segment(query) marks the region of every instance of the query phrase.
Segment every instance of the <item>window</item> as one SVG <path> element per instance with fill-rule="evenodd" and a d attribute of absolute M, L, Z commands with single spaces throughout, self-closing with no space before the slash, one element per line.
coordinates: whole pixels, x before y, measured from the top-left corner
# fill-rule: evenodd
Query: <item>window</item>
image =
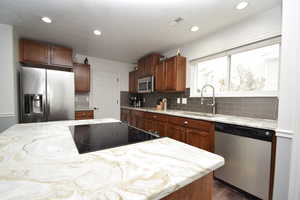
<path fill-rule="evenodd" d="M 214 56 L 214 58 L 205 58 L 205 60 L 201 59 L 192 63 L 193 68 L 192 73 L 193 78 L 191 88 L 191 96 L 200 96 L 202 87 L 206 84 L 212 84 L 215 88 L 216 96 L 277 96 L 279 79 L 280 51 L 280 45 L 278 41 L 274 44 L 264 45 L 255 44 L 255 48 L 251 46 L 239 48 Z"/>
<path fill-rule="evenodd" d="M 227 57 L 222 57 L 220 58 L 214 59 L 202 62 L 199 63 L 197 67 L 197 72 L 198 76 L 197 83 L 197 88 L 198 92 L 201 92 L 201 88 L 206 84 L 210 84 L 214 86 L 217 93 L 225 92 L 227 89 L 227 78 L 228 64 Z"/>

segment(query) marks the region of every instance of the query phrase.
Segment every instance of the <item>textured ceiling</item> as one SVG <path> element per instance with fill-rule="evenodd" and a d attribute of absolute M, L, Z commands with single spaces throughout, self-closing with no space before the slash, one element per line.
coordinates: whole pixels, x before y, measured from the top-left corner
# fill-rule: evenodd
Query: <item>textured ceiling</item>
<path fill-rule="evenodd" d="M 138 58 L 149 52 L 162 52 L 194 40 L 224 27 L 271 8 L 281 3 L 281 0 L 249 0 L 249 7 L 242 11 L 235 10 L 234 7 L 240 0 L 25 0 L 0 0 L 0 23 L 5 23 L 14 25 L 20 36 L 40 40 L 61 44 L 74 48 L 76 52 L 92 56 L 126 62 L 134 62 Z M 53 20 L 53 24 L 45 24 L 40 21 L 41 16 L 48 16 Z M 169 22 L 181 16 L 184 20 L 179 24 L 175 26 L 170 26 Z M 192 25 L 196 25 L 200 27 L 200 31 L 193 33 L 188 30 Z M 93 35 L 93 29 L 100 29 L 104 34 L 100 37 Z"/>

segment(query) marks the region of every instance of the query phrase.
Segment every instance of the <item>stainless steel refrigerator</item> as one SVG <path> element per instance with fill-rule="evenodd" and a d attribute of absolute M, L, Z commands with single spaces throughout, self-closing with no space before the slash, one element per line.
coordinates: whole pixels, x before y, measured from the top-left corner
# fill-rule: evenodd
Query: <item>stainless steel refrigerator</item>
<path fill-rule="evenodd" d="M 32 122 L 54 121 L 65 120 L 70 120 L 74 119 L 74 110 L 75 104 L 74 100 L 75 96 L 74 85 L 74 73 L 72 72 L 59 71 L 55 70 L 36 68 L 26 67 L 22 67 L 20 75 L 20 102 L 21 122 L 25 123 Z"/>

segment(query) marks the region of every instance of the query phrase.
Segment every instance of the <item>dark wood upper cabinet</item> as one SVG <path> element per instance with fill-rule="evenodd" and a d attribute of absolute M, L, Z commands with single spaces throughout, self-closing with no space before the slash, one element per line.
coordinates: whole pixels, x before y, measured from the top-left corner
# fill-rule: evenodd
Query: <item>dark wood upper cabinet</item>
<path fill-rule="evenodd" d="M 129 92 L 135 93 L 136 91 L 137 93 L 137 86 L 136 75 L 136 71 L 131 71 L 133 72 L 129 72 Z"/>
<path fill-rule="evenodd" d="M 161 55 L 159 54 L 153 53 L 138 60 L 138 70 L 135 71 L 135 75 L 133 72 L 129 74 L 129 92 L 136 92 L 138 83 L 137 82 L 138 79 L 147 76 L 153 75 L 155 80 L 155 90 L 162 92 L 182 92 L 186 90 L 186 58 L 181 56 L 175 56 L 160 62 Z"/>
<path fill-rule="evenodd" d="M 145 58 L 146 61 L 145 62 L 144 75 L 147 76 L 155 75 L 155 67 L 158 63 L 159 64 L 160 59 L 161 55 L 159 54 L 154 53 L 149 55 Z"/>
<path fill-rule="evenodd" d="M 186 58 L 181 56 L 175 56 L 171 58 L 170 58 L 165 61 L 165 90 L 167 91 L 174 92 L 185 91 L 186 87 Z"/>
<path fill-rule="evenodd" d="M 144 70 L 145 72 L 145 65 L 146 61 L 145 58 L 142 58 L 138 60 L 138 68 L 136 72 L 136 77 L 137 79 L 143 77 L 145 73 Z"/>
<path fill-rule="evenodd" d="M 50 65 L 59 66 L 73 67 L 72 66 L 72 49 L 59 46 L 51 46 L 51 54 Z"/>
<path fill-rule="evenodd" d="M 154 76 L 155 74 L 155 66 L 159 63 L 161 55 L 156 53 L 152 53 L 138 60 L 138 68 L 137 77 L 139 78 L 147 76 Z"/>
<path fill-rule="evenodd" d="M 23 64 L 27 64 L 31 66 L 35 66 L 35 65 L 40 67 L 43 66 L 50 68 L 52 67 L 56 69 L 60 68 L 72 68 L 73 63 L 72 62 L 72 49 L 40 42 L 26 39 L 21 39 L 20 42 L 20 62 Z"/>
<path fill-rule="evenodd" d="M 42 43 L 30 40 L 21 39 L 20 42 L 20 62 L 26 63 L 35 64 L 47 65 L 49 61 L 49 45 Z"/>
<path fill-rule="evenodd" d="M 73 69 L 75 77 L 75 92 L 89 92 L 90 90 L 90 65 L 75 63 L 74 62 L 74 67 Z"/>
<path fill-rule="evenodd" d="M 157 66 L 156 64 L 155 71 L 155 90 L 158 91 L 165 91 L 166 86 L 165 83 L 165 62 L 160 62 Z"/>

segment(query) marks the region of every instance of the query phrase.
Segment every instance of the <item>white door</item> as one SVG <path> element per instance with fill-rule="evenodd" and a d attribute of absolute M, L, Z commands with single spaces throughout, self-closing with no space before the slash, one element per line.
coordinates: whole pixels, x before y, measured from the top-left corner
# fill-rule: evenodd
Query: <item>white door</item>
<path fill-rule="evenodd" d="M 95 119 L 109 118 L 120 119 L 120 104 L 119 106 L 120 92 L 119 77 L 117 73 L 103 72 L 97 71 L 95 70 L 93 74 L 92 81 L 92 104 L 95 109 L 94 111 L 94 115 Z"/>

